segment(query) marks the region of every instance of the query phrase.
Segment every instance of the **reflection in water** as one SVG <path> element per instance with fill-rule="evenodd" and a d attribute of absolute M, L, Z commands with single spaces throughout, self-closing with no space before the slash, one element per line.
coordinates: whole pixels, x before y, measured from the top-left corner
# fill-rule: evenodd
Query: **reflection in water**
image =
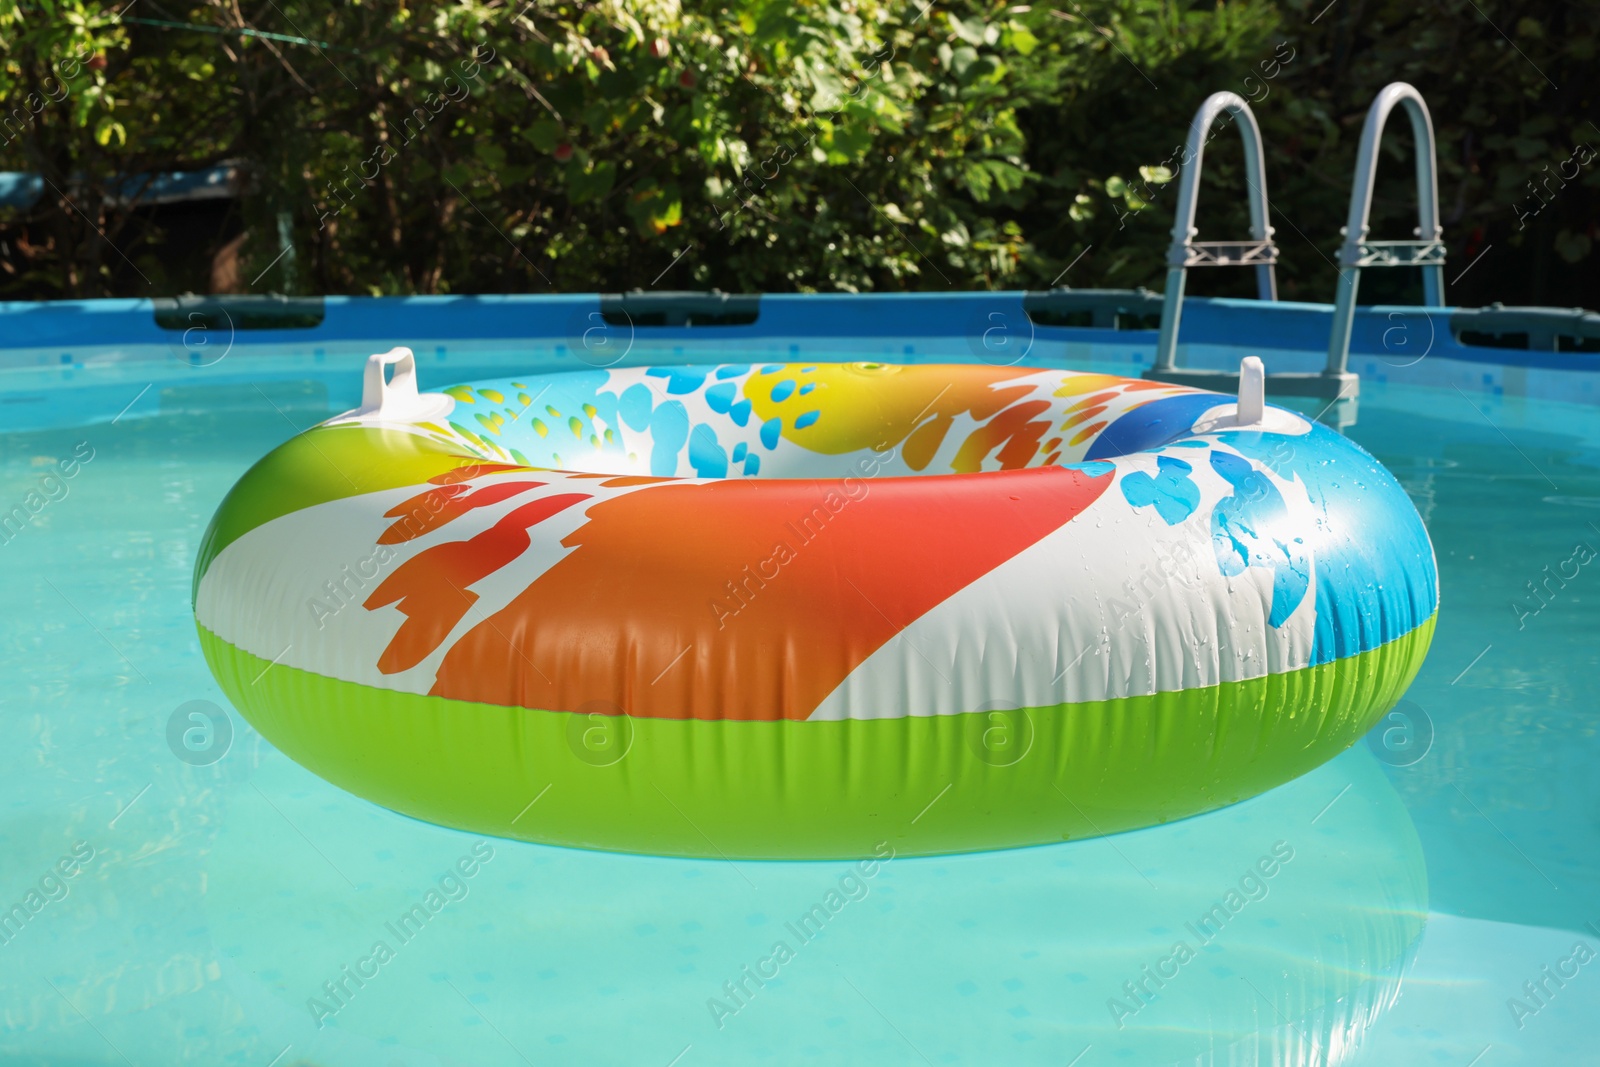
<path fill-rule="evenodd" d="M 688 1045 L 699 1063 L 1004 1064 L 1096 1064 L 1348 1064 L 1364 1035 L 1393 1002 L 1428 909 L 1423 856 L 1408 814 L 1363 746 L 1292 783 L 1240 805 L 1165 827 L 1058 846 L 951 857 L 842 863 L 730 863 L 651 859 L 477 839 L 401 817 L 326 786 L 277 756 L 242 781 L 206 767 L 216 791 L 174 801 L 205 823 L 209 846 L 122 852 L 108 833 L 104 871 L 87 869 L 58 915 L 42 914 L 3 949 L 4 1052 L 36 1056 L 82 1049 L 80 1009 L 122 1046 L 183 1048 L 186 1062 L 267 1061 L 291 1044 L 290 1064 L 572 1064 L 668 1062 Z"/>
<path fill-rule="evenodd" d="M 492 855 L 427 917 L 427 894 L 475 843 L 470 837 L 410 822 L 332 790 L 273 796 L 281 814 L 248 789 L 237 795 L 210 861 L 206 912 L 227 988 L 249 1022 L 321 1063 L 499 1061 L 511 1056 L 506 1040 L 545 1063 L 666 1062 L 689 1044 L 711 1062 L 943 1063 L 1067 1063 L 1089 1046 L 1095 1064 L 1346 1064 L 1368 1029 L 1392 1003 L 1426 917 L 1427 889 L 1421 849 L 1407 814 L 1368 752 L 1359 748 L 1295 782 L 1244 804 L 1166 827 L 1073 844 L 966 856 L 848 863 L 724 863 L 650 859 L 491 841 Z M 331 862 L 319 861 L 284 825 L 285 817 L 312 833 Z"/>

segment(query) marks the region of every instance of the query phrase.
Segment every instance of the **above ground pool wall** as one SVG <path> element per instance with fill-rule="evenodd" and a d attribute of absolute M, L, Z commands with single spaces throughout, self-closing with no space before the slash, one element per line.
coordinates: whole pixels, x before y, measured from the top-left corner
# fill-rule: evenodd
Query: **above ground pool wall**
<path fill-rule="evenodd" d="M 336 408 L 355 404 L 364 356 L 399 343 L 415 349 L 424 388 L 470 379 L 514 362 L 526 372 L 678 361 L 785 358 L 1080 366 L 1090 363 L 1135 374 L 1152 361 L 1162 298 L 1147 291 L 1058 290 L 1047 293 L 797 294 L 769 295 L 658 293 L 490 296 L 126 299 L 0 304 L 0 416 L 9 428 L 25 429 L 227 403 L 225 392 L 265 380 L 300 384 Z M 1600 404 L 1600 351 L 1556 351 L 1560 347 L 1597 347 L 1595 315 L 1560 309 L 1475 310 L 1377 306 L 1356 313 L 1349 368 L 1368 380 L 1455 387 L 1471 392 Z M 1332 305 L 1209 298 L 1185 299 L 1179 366 L 1231 370 L 1241 350 L 1261 356 L 1270 372 L 1321 370 L 1332 320 Z M 1534 326 L 1494 335 L 1479 317 L 1532 317 Z M 1500 344 L 1545 344 L 1545 349 L 1463 344 L 1460 336 Z"/>

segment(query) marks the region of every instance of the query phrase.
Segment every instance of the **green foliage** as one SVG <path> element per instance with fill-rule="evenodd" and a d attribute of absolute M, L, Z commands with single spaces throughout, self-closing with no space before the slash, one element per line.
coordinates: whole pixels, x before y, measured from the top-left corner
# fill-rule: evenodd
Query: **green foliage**
<path fill-rule="evenodd" d="M 1530 187 L 1600 133 L 1587 125 L 1597 27 L 1577 5 L 1372 1 L 1230 0 L 1201 4 L 1143 0 L 1056 8 L 970 0 L 941 3 L 620 0 L 516 5 L 490 0 L 331 5 L 279 0 L 248 24 L 231 0 L 132 8 L 124 16 L 74 0 L 0 3 L 0 168 L 41 173 L 50 185 L 33 209 L 0 213 L 0 293 L 29 297 L 171 292 L 188 279 L 103 178 L 239 162 L 246 177 L 237 288 L 254 290 L 397 293 L 705 288 L 781 291 L 1159 285 L 1187 120 L 1206 93 L 1228 88 L 1251 100 L 1264 129 L 1285 296 L 1329 300 L 1356 139 L 1369 98 L 1388 80 L 1409 79 L 1428 96 L 1440 135 L 1441 195 L 1454 262 L 1496 245 L 1463 291 L 1593 302 L 1595 165 L 1582 167 L 1529 216 Z M 1244 236 L 1244 182 L 1238 138 L 1223 128 L 1208 147 L 1199 225 L 1205 238 Z M 1408 131 L 1396 122 L 1373 222 L 1378 236 L 1409 232 Z M 1247 292 L 1248 271 L 1196 278 L 1195 291 Z"/>

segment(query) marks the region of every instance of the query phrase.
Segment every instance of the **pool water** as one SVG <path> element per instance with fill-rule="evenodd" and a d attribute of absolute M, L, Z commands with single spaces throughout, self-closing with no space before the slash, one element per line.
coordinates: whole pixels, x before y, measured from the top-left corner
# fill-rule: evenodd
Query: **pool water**
<path fill-rule="evenodd" d="M 0 1063 L 326 1065 L 1076 1064 L 1572 1064 L 1600 1062 L 1600 759 L 1595 682 L 1600 666 L 1600 421 L 1592 408 L 1367 382 L 1352 435 L 1400 478 L 1432 531 L 1443 597 L 1433 651 L 1403 705 L 1361 745 L 1264 797 L 1173 825 L 1071 844 L 945 858 L 806 863 L 704 862 L 592 853 L 476 837 L 410 820 L 343 793 L 280 755 L 229 708 L 200 656 L 188 603 L 195 547 L 221 496 L 256 457 L 332 412 L 319 391 L 268 387 L 226 409 L 0 435 L 0 512 L 32 498 L 45 502 L 25 527 L 0 533 L 0 652 L 0 914 L 20 903 L 26 916 L 0 928 Z"/>

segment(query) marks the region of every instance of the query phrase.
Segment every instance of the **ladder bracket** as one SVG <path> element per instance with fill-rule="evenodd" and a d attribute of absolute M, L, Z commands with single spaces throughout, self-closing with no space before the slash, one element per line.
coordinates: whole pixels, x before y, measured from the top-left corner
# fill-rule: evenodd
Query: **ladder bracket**
<path fill-rule="evenodd" d="M 1183 258 L 1169 265 L 1176 267 L 1205 267 L 1275 265 L 1278 260 L 1278 251 L 1271 239 L 1256 241 L 1224 241 L 1190 242 L 1182 247 Z"/>
<path fill-rule="evenodd" d="M 1443 265 L 1446 257 L 1445 245 L 1440 239 L 1425 240 L 1363 241 L 1356 245 L 1345 245 L 1341 251 L 1340 264 L 1348 267 L 1402 267 Z"/>

